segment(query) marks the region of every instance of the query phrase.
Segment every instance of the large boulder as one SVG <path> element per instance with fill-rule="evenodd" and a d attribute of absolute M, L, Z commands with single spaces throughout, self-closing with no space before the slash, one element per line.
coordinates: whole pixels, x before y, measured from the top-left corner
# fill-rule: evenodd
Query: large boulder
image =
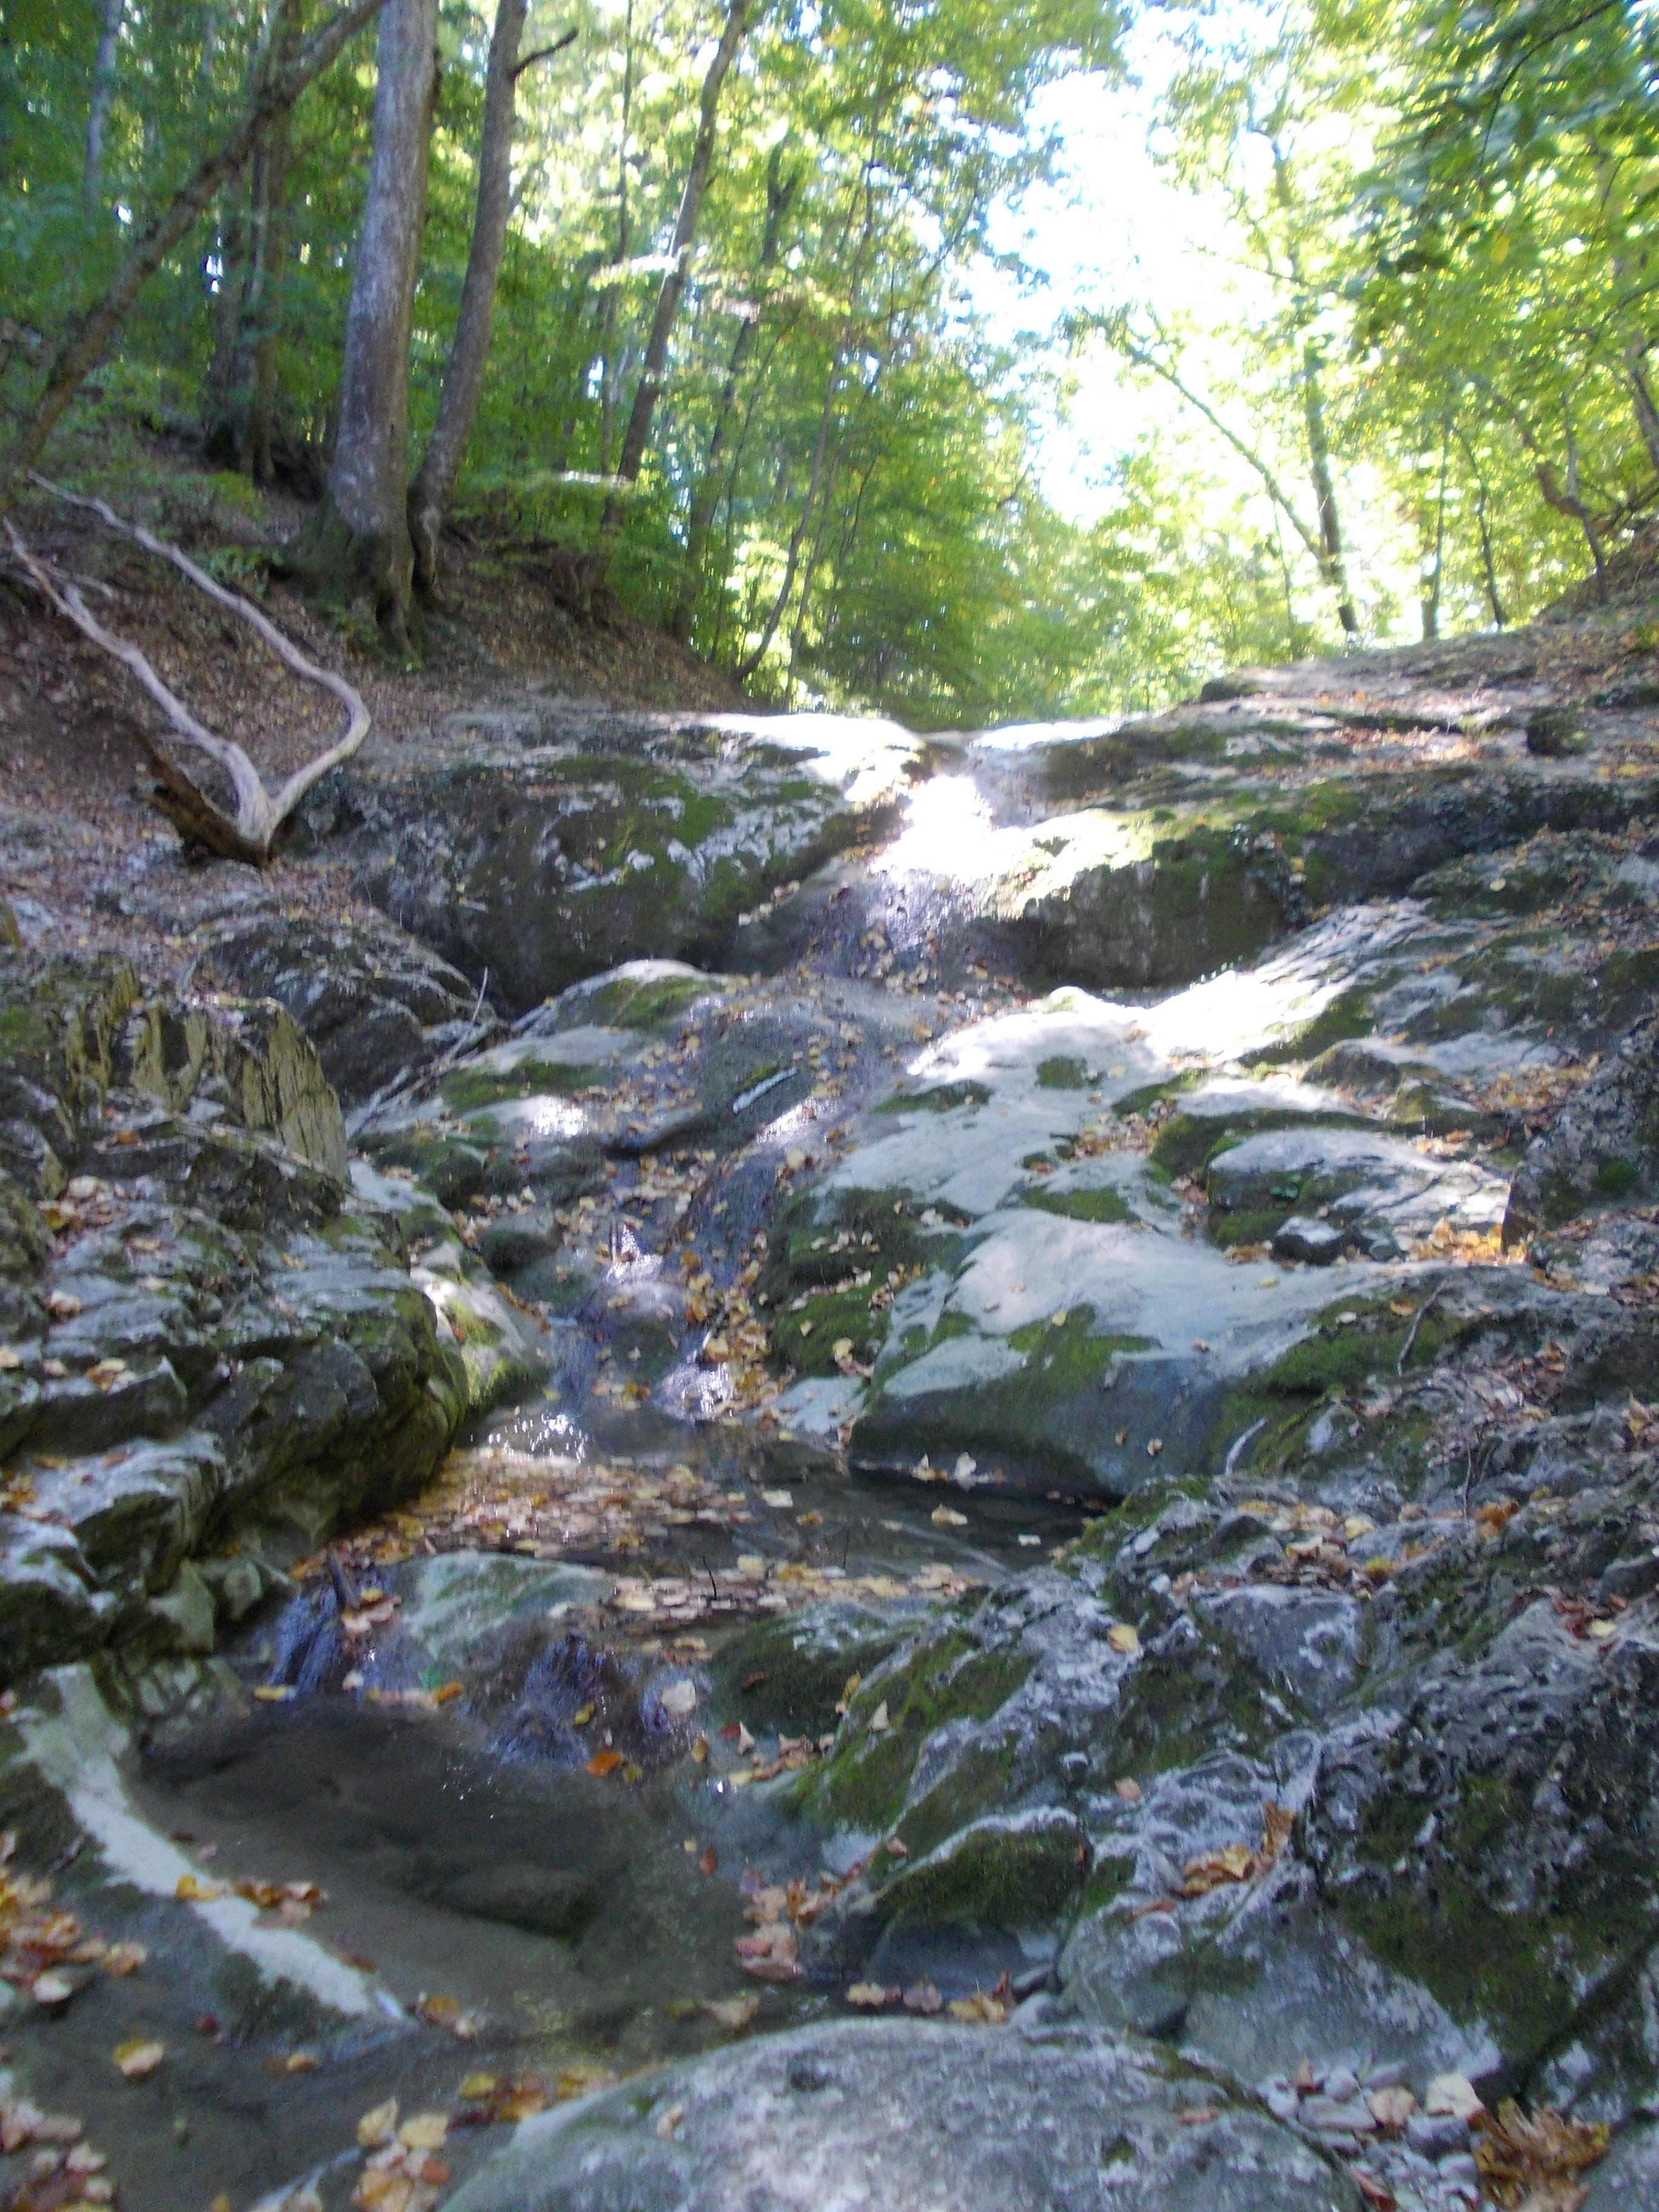
<path fill-rule="evenodd" d="M 730 951 L 741 920 L 775 887 L 797 881 L 887 820 L 921 747 L 896 726 L 810 716 L 595 732 L 584 742 L 538 743 L 532 726 L 511 744 L 481 744 L 462 765 L 423 766 L 398 778 L 365 782 L 354 799 L 360 823 L 349 839 L 362 890 L 393 920 L 516 1012 L 629 959 L 662 957 L 719 965 Z"/>
<path fill-rule="evenodd" d="M 263 901 L 234 908 L 198 933 L 196 943 L 210 965 L 242 996 L 275 1000 L 287 1010 L 314 1046 L 325 1075 L 343 1104 L 350 1109 L 471 1041 L 494 1019 L 465 976 L 393 925 L 375 915 L 348 915 L 327 921 L 284 913 L 273 903 Z"/>
<path fill-rule="evenodd" d="M 611 2094 L 522 2124 L 511 2140 L 452 2199 L 456 2212 L 799 2212 L 834 2204 L 904 2205 L 931 2212 L 1358 2212 L 1359 2194 L 1341 2170 L 1217 2079 L 1123 2042 L 1070 2032 L 1010 2032 L 896 2021 L 811 2027 L 639 2078 Z"/>

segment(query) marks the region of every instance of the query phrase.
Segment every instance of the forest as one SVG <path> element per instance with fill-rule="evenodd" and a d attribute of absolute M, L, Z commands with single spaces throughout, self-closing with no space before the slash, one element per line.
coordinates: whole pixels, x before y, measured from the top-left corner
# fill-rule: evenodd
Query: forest
<path fill-rule="evenodd" d="M 1654 97 L 1659 19 L 1638 0 L 1317 0 L 1282 8 L 1165 4 L 1149 143 L 1164 179 L 1205 209 L 1222 283 L 1171 308 L 1152 291 L 1055 305 L 1011 245 L 1004 212 L 1066 172 L 1048 99 L 1066 81 L 1121 85 L 1133 23 L 1105 0 L 753 0 L 500 3 L 493 19 L 455 1 L 7 0 L 0 15 L 0 477 L 9 502 L 33 467 L 119 504 L 138 499 L 158 436 L 204 453 L 230 501 L 276 484 L 312 507 L 277 563 L 317 600 L 373 620 L 392 653 L 420 654 L 427 611 L 441 610 L 446 529 L 542 550 L 574 605 L 611 598 L 777 701 L 879 708 L 931 726 L 1158 703 L 1215 663 L 1522 622 L 1570 590 L 1605 591 L 1659 499 Z M 1111 452 L 1087 513 L 1043 478 L 1041 434 L 1086 368 L 1092 394 L 1154 390 L 1166 405 Z M 1024 298 L 1018 324 L 985 313 L 980 274 L 992 263 Z"/>
<path fill-rule="evenodd" d="M 1659 0 L 0 0 L 0 2212 L 1644 2212 L 1659 2189 Z"/>

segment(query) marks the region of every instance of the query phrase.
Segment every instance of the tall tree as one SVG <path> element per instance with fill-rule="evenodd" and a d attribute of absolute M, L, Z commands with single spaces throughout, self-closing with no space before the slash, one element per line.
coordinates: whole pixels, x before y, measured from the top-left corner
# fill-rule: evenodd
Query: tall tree
<path fill-rule="evenodd" d="M 529 0 L 499 0 L 489 58 L 474 222 L 457 325 L 449 355 L 436 422 L 408 493 L 408 520 L 414 555 L 413 586 L 418 598 L 429 604 L 436 598 L 439 536 L 472 430 L 488 361 L 497 290 L 512 202 L 511 162 L 518 78 L 532 63 L 550 57 L 574 41 L 574 30 L 521 62 L 519 54 Z"/>
<path fill-rule="evenodd" d="M 82 185 L 83 199 L 88 213 L 96 208 L 101 194 L 103 166 L 108 127 L 116 90 L 120 38 L 125 12 L 125 0 L 102 0 L 100 36 L 94 58 L 88 109 Z"/>
<path fill-rule="evenodd" d="M 740 382 L 761 324 L 768 281 L 778 260 L 786 216 L 800 181 L 799 173 L 786 176 L 782 168 L 783 143 L 779 140 L 769 151 L 766 176 L 766 208 L 756 299 L 745 306 L 721 385 L 704 465 L 693 493 L 687 523 L 684 558 L 679 591 L 670 623 L 671 634 L 684 644 L 690 638 L 711 531 L 720 499 L 726 456 Z"/>
<path fill-rule="evenodd" d="M 603 585 L 625 519 L 628 497 L 637 481 L 665 376 L 669 344 L 684 290 L 714 148 L 720 94 L 750 21 L 752 0 L 728 0 L 721 35 L 703 79 L 697 131 L 683 189 L 665 271 L 615 473 L 616 481 L 608 492 L 590 571 L 591 588 Z"/>
<path fill-rule="evenodd" d="M 283 568 L 313 595 L 337 603 L 366 594 L 388 647 L 409 650 L 414 556 L 407 515 L 409 358 L 411 315 L 427 199 L 431 135 L 437 94 L 436 0 L 387 0 L 380 30 L 372 157 L 346 327 L 337 429 L 326 490 L 313 516 L 284 554 Z"/>
<path fill-rule="evenodd" d="M 289 69 L 263 70 L 228 135 L 199 158 L 184 183 L 134 235 L 112 277 L 89 306 L 71 312 L 50 356 L 40 386 L 23 410 L 10 443 L 0 458 L 0 514 L 3 514 L 69 405 L 118 332 L 144 288 L 190 232 L 204 210 L 246 163 L 264 133 L 334 61 L 350 36 L 387 6 L 389 0 L 343 0 L 343 3 L 305 41 Z M 272 16 L 278 21 L 289 0 L 277 0 Z"/>
<path fill-rule="evenodd" d="M 260 138 L 249 167 L 245 202 L 233 203 L 225 226 L 214 355 L 208 374 L 204 445 L 210 459 L 243 471 L 261 484 L 272 481 L 277 349 L 289 219 L 288 191 L 292 155 L 291 113 L 283 112 Z M 277 69 L 290 66 L 302 40 L 304 0 L 289 0 L 270 48 Z M 267 65 L 264 46 L 255 47 L 253 72 Z"/>

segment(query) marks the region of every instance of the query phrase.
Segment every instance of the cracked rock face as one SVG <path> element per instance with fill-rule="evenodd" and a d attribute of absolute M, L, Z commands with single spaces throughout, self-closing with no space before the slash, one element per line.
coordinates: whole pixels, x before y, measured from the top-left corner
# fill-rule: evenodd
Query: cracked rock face
<path fill-rule="evenodd" d="M 469 1400 L 469 1376 L 453 1336 L 410 1273 L 395 1228 L 347 1192 L 342 1114 L 312 1048 L 285 1010 L 266 1004 L 223 1009 L 147 999 L 120 963 L 0 956 L 0 1024 L 7 1033 L 0 1260 L 0 1425 L 9 1457 L 0 1523 L 0 1649 L 9 1676 L 106 1647 L 137 1652 L 212 1647 L 214 1604 L 190 1560 L 239 1544 L 253 1593 L 280 1585 L 284 1562 L 341 1523 L 390 1504 L 430 1473 Z"/>

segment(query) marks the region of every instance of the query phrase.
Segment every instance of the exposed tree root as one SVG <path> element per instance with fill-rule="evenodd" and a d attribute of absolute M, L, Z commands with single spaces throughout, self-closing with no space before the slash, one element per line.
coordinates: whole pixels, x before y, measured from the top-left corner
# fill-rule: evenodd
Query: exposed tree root
<path fill-rule="evenodd" d="M 94 643 L 125 666 L 163 712 L 178 738 L 217 765 L 228 780 L 236 801 L 234 815 L 222 808 L 158 740 L 145 733 L 143 738 L 161 780 L 151 797 L 185 839 L 220 856 L 262 866 L 269 861 L 283 823 L 320 778 L 359 750 L 370 728 L 370 714 L 360 694 L 343 678 L 310 661 L 252 601 L 220 584 L 176 547 L 120 517 L 101 501 L 70 492 L 34 475 L 30 481 L 55 497 L 96 514 L 107 526 L 173 565 L 215 603 L 248 623 L 290 672 L 334 695 L 347 709 L 348 728 L 337 743 L 289 775 L 273 794 L 242 747 L 209 731 L 171 690 L 138 647 L 114 635 L 92 615 L 76 584 L 53 574 L 30 550 L 9 519 L 5 529 L 14 554 L 49 603 Z"/>

